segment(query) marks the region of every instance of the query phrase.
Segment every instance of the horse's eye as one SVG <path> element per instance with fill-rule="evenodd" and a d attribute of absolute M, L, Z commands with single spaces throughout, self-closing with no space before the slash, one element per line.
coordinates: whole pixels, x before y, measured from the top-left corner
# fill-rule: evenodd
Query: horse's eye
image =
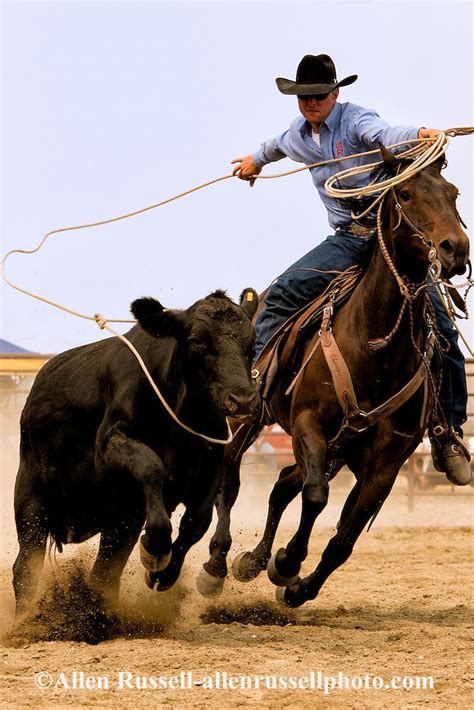
<path fill-rule="evenodd" d="M 411 194 L 406 191 L 403 190 L 399 192 L 399 198 L 406 202 L 410 200 L 411 200 Z"/>

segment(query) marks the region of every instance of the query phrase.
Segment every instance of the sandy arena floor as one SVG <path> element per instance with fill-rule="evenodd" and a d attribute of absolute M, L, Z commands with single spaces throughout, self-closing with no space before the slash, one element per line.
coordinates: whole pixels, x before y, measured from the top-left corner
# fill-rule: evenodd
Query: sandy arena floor
<path fill-rule="evenodd" d="M 368 535 L 364 532 L 350 560 L 330 578 L 317 600 L 296 611 L 281 610 L 274 602 L 274 588 L 264 574 L 247 585 L 228 579 L 222 596 L 214 603 L 201 598 L 193 582 L 206 553 L 210 533 L 190 554 L 182 578 L 173 590 L 160 595 L 145 588 L 137 549 L 124 572 L 120 618 L 108 618 L 88 600 L 81 570 L 89 566 L 95 542 L 70 549 L 57 557 L 59 567 L 46 561 L 39 614 L 21 628 L 13 628 L 13 599 L 10 568 L 17 551 L 11 509 L 13 474 L 9 470 L 3 478 L 4 530 L 1 563 L 3 613 L 0 630 L 1 685 L 0 698 L 3 707 L 71 708 L 76 707 L 209 707 L 212 703 L 225 707 L 417 708 L 465 708 L 472 700 L 472 636 L 472 504 L 474 490 L 438 486 L 434 492 L 416 497 L 415 512 L 407 512 L 406 481 L 402 477 Z M 251 463 L 245 467 L 242 493 L 235 511 L 233 555 L 254 545 L 263 526 L 266 499 L 273 478 Z M 350 482 L 346 478 L 332 487 L 330 503 L 314 529 L 310 554 L 303 571 L 312 571 L 335 525 Z M 178 676 L 182 671 L 193 673 L 192 680 L 204 683 L 188 689 L 119 688 L 119 672 L 132 674 L 121 677 L 136 685 L 135 676 Z M 358 689 L 355 678 L 382 677 L 384 686 L 395 676 L 432 676 L 433 689 Z M 266 675 L 261 688 L 209 689 L 217 671 L 231 676 Z M 353 688 L 336 688 L 324 695 L 323 689 L 274 688 L 271 684 L 293 676 L 296 683 L 318 683 L 318 671 L 337 682 L 356 684 Z M 276 543 L 285 543 L 291 535 L 299 511 L 296 501 L 284 518 Z M 104 688 L 78 688 L 88 675 Z M 72 686 L 41 689 L 35 686 L 36 673 L 43 673 L 36 682 Z"/>

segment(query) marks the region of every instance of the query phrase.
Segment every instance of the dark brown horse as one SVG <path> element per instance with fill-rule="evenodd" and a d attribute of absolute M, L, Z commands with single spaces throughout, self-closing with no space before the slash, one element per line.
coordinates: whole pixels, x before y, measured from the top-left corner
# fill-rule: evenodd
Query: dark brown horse
<path fill-rule="evenodd" d="M 441 176 L 442 160 L 436 161 L 387 193 L 380 208 L 378 240 L 369 266 L 348 302 L 337 312 L 332 327 L 327 316 L 321 344 L 309 360 L 290 396 L 286 394 L 289 379 L 282 373 L 267 405 L 272 416 L 292 438 L 296 464 L 283 469 L 271 493 L 265 533 L 253 551 L 240 554 L 233 564 L 234 576 L 243 581 L 250 580 L 266 567 L 271 581 L 280 587 L 277 597 L 293 608 L 315 597 L 330 574 L 347 560 L 360 533 L 380 509 L 391 490 L 400 468 L 422 439 L 431 412 L 436 411 L 437 368 L 428 362 L 430 332 L 436 329 L 426 287 L 429 267 L 439 262 L 446 277 L 463 273 L 468 260 L 469 244 L 456 208 L 457 188 Z M 227 572 L 226 558 L 230 545 L 230 511 L 238 494 L 240 459 L 250 439 L 244 425 L 227 448 L 225 478 L 217 504 L 219 523 L 210 544 L 210 557 L 197 583 L 202 593 L 218 593 Z M 315 571 L 301 579 L 297 576 L 307 555 L 310 535 L 316 518 L 327 504 L 330 479 L 345 462 L 357 479 L 343 507 L 336 534 L 329 542 Z M 283 510 L 301 490 L 302 508 L 299 527 L 287 545 L 271 557 L 272 544 Z M 403 162 L 382 148 L 386 171 L 395 175 Z M 377 416 L 365 416 L 398 394 L 410 381 L 415 384 L 392 407 L 380 408 Z M 343 371 L 346 363 L 354 384 L 352 396 L 344 375 L 338 384 L 338 369 Z M 303 345 L 303 362 L 315 346 L 316 334 Z M 324 356 L 324 339 L 343 354 L 338 358 L 331 349 Z M 336 364 L 334 373 L 328 366 L 331 357 Z"/>

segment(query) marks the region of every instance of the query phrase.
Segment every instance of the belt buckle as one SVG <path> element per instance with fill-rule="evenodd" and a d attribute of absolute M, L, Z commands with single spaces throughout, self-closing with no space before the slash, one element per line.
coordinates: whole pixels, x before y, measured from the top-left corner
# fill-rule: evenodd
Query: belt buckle
<path fill-rule="evenodd" d="M 373 230 L 371 228 L 363 226 L 353 222 L 351 225 L 351 231 L 355 236 L 362 237 L 369 237 Z"/>

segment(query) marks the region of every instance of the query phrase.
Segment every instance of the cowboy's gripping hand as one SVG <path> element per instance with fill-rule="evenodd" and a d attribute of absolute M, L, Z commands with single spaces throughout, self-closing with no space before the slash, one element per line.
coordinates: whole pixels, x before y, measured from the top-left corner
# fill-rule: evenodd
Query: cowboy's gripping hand
<path fill-rule="evenodd" d="M 418 136 L 419 139 L 433 139 L 427 143 L 428 145 L 432 145 L 434 141 L 441 131 L 437 129 L 423 127 L 419 129 Z"/>
<path fill-rule="evenodd" d="M 236 164 L 236 166 L 233 170 L 233 175 L 237 175 L 240 179 L 244 180 L 249 181 L 251 188 L 255 182 L 255 177 L 251 177 L 257 175 L 261 172 L 261 168 L 256 167 L 253 161 L 252 155 L 248 155 L 248 156 L 236 158 L 230 162 L 232 164 Z"/>

